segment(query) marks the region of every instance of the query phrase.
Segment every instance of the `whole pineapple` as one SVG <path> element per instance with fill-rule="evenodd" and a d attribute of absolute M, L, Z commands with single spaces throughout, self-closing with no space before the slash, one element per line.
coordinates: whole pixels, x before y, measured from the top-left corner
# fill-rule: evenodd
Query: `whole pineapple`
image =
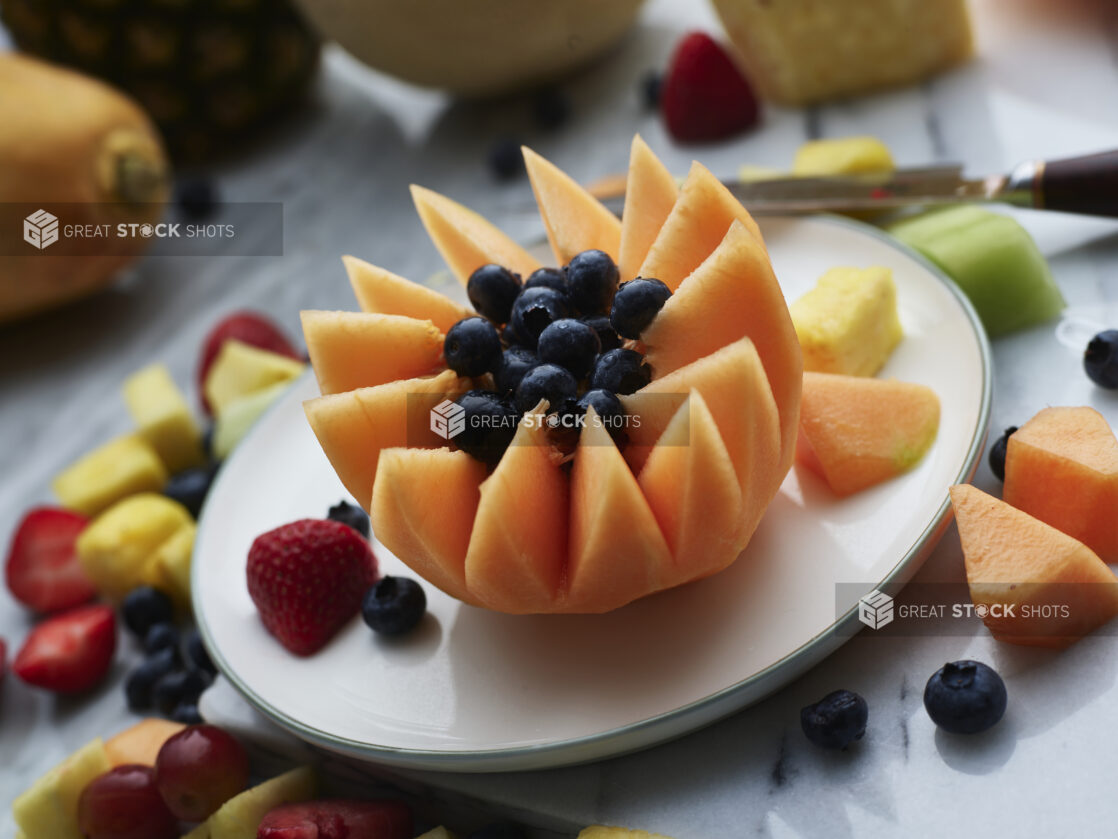
<path fill-rule="evenodd" d="M 319 41 L 288 0 L 0 0 L 0 17 L 21 49 L 100 77 L 133 94 L 160 127 L 174 156 L 194 160 L 233 149 L 253 131 L 301 98 L 318 65 Z"/>

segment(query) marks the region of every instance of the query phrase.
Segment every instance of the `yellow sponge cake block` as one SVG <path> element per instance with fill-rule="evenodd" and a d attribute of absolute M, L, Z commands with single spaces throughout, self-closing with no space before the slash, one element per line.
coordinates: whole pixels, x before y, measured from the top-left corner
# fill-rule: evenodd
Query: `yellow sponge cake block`
<path fill-rule="evenodd" d="M 971 57 L 973 50 L 972 33 L 965 0 L 845 0 L 839 3 L 816 0 L 714 0 L 714 5 L 747 70 L 766 98 L 782 104 L 803 105 L 886 87 L 914 83 Z"/>
<path fill-rule="evenodd" d="M 903 336 L 897 310 L 896 291 L 891 270 L 883 267 L 858 268 L 838 267 L 825 273 L 814 288 L 792 303 L 789 309 L 803 353 L 804 371 L 860 376 L 875 376 Z"/>

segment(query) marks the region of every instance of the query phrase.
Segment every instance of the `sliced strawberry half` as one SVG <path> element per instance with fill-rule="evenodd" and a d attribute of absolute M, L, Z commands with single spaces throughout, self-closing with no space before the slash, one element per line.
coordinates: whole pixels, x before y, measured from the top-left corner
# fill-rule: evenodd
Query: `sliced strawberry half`
<path fill-rule="evenodd" d="M 87 602 L 97 594 L 96 589 L 80 566 L 75 547 L 76 540 L 89 522 L 87 518 L 71 511 L 41 506 L 28 512 L 17 528 L 5 565 L 6 583 L 13 596 L 23 604 L 40 613 L 51 613 L 69 609 Z"/>
<path fill-rule="evenodd" d="M 680 142 L 706 142 L 730 137 L 751 127 L 758 122 L 760 112 L 757 99 L 750 85 L 730 55 L 706 33 L 692 32 L 682 40 L 673 56 L 662 87 L 660 105 L 666 125 L 673 138 Z"/>
<path fill-rule="evenodd" d="M 110 606 L 97 604 L 78 608 L 47 619 L 32 630 L 13 662 L 12 667 L 14 674 L 29 685 L 60 693 L 78 693 L 93 687 L 105 676 L 111 665 L 116 644 L 116 623 L 114 611 Z"/>
<path fill-rule="evenodd" d="M 213 414 L 204 393 L 204 383 L 209 370 L 225 342 L 229 340 L 237 340 L 255 347 L 298 360 L 302 358 L 282 330 L 266 316 L 250 310 L 241 310 L 228 316 L 213 327 L 203 344 L 197 371 L 197 384 L 204 411 L 208 416 Z"/>
<path fill-rule="evenodd" d="M 403 802 L 392 800 L 378 801 L 323 800 L 282 805 L 270 811 L 264 818 L 258 828 L 257 839 L 410 839 L 414 835 L 412 815 L 409 808 Z"/>

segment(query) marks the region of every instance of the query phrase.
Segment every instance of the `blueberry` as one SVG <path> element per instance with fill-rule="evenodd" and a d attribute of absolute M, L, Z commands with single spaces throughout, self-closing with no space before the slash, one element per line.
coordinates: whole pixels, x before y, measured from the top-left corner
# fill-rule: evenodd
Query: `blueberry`
<path fill-rule="evenodd" d="M 125 694 L 128 707 L 135 712 L 144 712 L 152 707 L 152 694 L 155 684 L 178 667 L 178 658 L 177 651 L 170 649 L 163 649 L 146 658 L 129 673 L 125 681 Z"/>
<path fill-rule="evenodd" d="M 620 336 L 638 340 L 641 334 L 651 323 L 671 294 L 670 290 L 661 280 L 650 278 L 638 278 L 621 285 L 614 299 L 610 315 L 610 323 Z"/>
<path fill-rule="evenodd" d="M 501 339 L 503 344 L 507 347 L 519 347 L 534 351 L 527 346 L 527 340 L 522 337 L 515 329 L 511 323 L 504 325 L 501 331 Z"/>
<path fill-rule="evenodd" d="M 567 275 L 568 295 L 573 306 L 583 314 L 599 314 L 608 312 L 618 285 L 619 273 L 617 266 L 609 255 L 600 250 L 587 250 L 575 256 L 568 265 L 566 271 Z"/>
<path fill-rule="evenodd" d="M 1099 386 L 1110 389 L 1118 389 L 1118 330 L 1106 330 L 1094 336 L 1088 344 L 1084 354 L 1084 368 L 1089 378 Z"/>
<path fill-rule="evenodd" d="M 592 371 L 589 383 L 590 389 L 602 389 L 623 395 L 633 393 L 648 384 L 651 379 L 651 369 L 644 362 L 644 357 L 636 351 L 627 349 L 615 349 L 605 352 L 599 356 Z"/>
<path fill-rule="evenodd" d="M 461 376 L 479 376 L 496 368 L 500 361 L 502 348 L 499 334 L 491 322 L 481 317 L 472 317 L 458 321 L 447 332 L 444 343 L 444 355 L 447 366 Z"/>
<path fill-rule="evenodd" d="M 592 327 L 580 321 L 568 318 L 555 320 L 541 332 L 538 342 L 538 354 L 541 362 L 556 364 L 566 369 L 577 379 L 581 379 L 589 373 L 601 349 L 600 339 Z"/>
<path fill-rule="evenodd" d="M 504 351 L 500 365 L 494 374 L 495 383 L 499 392 L 507 394 L 514 392 L 522 379 L 527 372 L 540 364 L 540 358 L 531 350 L 523 347 L 513 346 Z"/>
<path fill-rule="evenodd" d="M 122 617 L 127 628 L 138 638 L 142 640 L 152 626 L 158 623 L 168 623 L 173 621 L 174 611 L 172 602 L 166 594 L 150 586 L 140 586 L 129 592 L 124 599 L 121 606 Z"/>
<path fill-rule="evenodd" d="M 623 405 L 616 395 L 608 390 L 598 389 L 592 389 L 584 393 L 576 402 L 577 411 L 580 415 L 585 413 L 589 407 L 593 407 L 597 416 L 615 440 L 623 439 L 626 426 L 626 413 Z"/>
<path fill-rule="evenodd" d="M 152 691 L 152 703 L 164 715 L 170 715 L 176 707 L 184 702 L 196 704 L 202 693 L 209 685 L 211 680 L 208 674 L 196 669 L 174 670 L 165 675 L 156 682 Z"/>
<path fill-rule="evenodd" d="M 211 464 L 206 466 L 187 469 L 171 476 L 164 488 L 163 494 L 183 505 L 195 519 L 199 516 L 203 504 L 217 471 L 217 464 Z"/>
<path fill-rule="evenodd" d="M 602 352 L 621 347 L 621 339 L 611 325 L 607 315 L 595 315 L 581 318 L 582 321 L 593 328 L 599 337 Z"/>
<path fill-rule="evenodd" d="M 189 219 L 199 221 L 212 217 L 216 213 L 219 203 L 219 194 L 212 180 L 199 177 L 181 179 L 176 183 L 174 199 L 182 214 Z"/>
<path fill-rule="evenodd" d="M 660 72 L 655 70 L 650 70 L 641 77 L 640 84 L 640 93 L 642 103 L 647 110 L 656 110 L 659 106 L 661 94 L 663 78 Z"/>
<path fill-rule="evenodd" d="M 362 617 L 366 624 L 376 632 L 386 635 L 401 635 L 413 629 L 422 618 L 426 610 L 426 597 L 423 588 L 415 581 L 409 578 L 401 577 L 385 576 L 370 588 L 364 598 L 362 605 Z"/>
<path fill-rule="evenodd" d="M 1018 430 L 1016 426 L 1011 426 L 1005 430 L 1002 436 L 997 439 L 990 448 L 988 459 L 990 467 L 994 475 L 1001 481 L 1005 481 L 1005 469 L 1008 441 L 1010 436 Z"/>
<path fill-rule="evenodd" d="M 1007 705 L 1007 694 L 1004 682 L 992 668 L 980 662 L 969 660 L 962 660 L 946 664 L 929 679 L 924 692 L 925 709 L 935 724 L 946 731 L 959 734 L 970 734 L 982 732 L 994 726 L 1003 716 Z"/>
<path fill-rule="evenodd" d="M 554 87 L 546 87 L 537 92 L 532 105 L 533 119 L 537 126 L 546 130 L 553 130 L 558 128 L 568 121 L 571 111 L 570 101 L 563 91 Z"/>
<path fill-rule="evenodd" d="M 549 405 L 555 407 L 561 406 L 565 400 L 573 399 L 577 396 L 578 383 L 574 376 L 567 370 L 555 364 L 545 363 L 532 369 L 524 376 L 516 390 L 515 403 L 517 410 L 522 414 L 534 408 L 541 399 L 546 399 Z"/>
<path fill-rule="evenodd" d="M 510 180 L 522 175 L 526 171 L 521 148 L 521 142 L 515 138 L 503 137 L 494 141 L 488 152 L 488 164 L 491 171 L 498 180 Z"/>
<path fill-rule="evenodd" d="M 203 643 L 199 632 L 193 628 L 187 631 L 183 647 L 188 664 L 211 675 L 216 675 L 217 671 Z"/>
<path fill-rule="evenodd" d="M 487 264 L 475 270 L 470 276 L 467 283 L 467 295 L 475 310 L 489 320 L 497 324 L 504 324 L 508 322 L 513 304 L 522 289 L 520 276 L 499 265 Z"/>
<path fill-rule="evenodd" d="M 801 708 L 801 724 L 804 734 L 812 743 L 823 748 L 839 750 L 862 738 L 865 732 L 868 716 L 868 707 L 865 699 L 858 694 L 848 690 L 837 690 L 825 696 L 819 702 Z"/>
<path fill-rule="evenodd" d="M 329 507 L 327 519 L 345 524 L 365 538 L 369 538 L 370 532 L 370 520 L 368 514 L 358 506 L 349 503 L 342 499 L 339 504 Z"/>
<path fill-rule="evenodd" d="M 175 626 L 170 623 L 160 623 L 151 627 L 145 635 L 143 641 L 143 648 L 146 653 L 151 654 L 166 649 L 178 650 L 179 642 L 179 634 Z"/>
<path fill-rule="evenodd" d="M 510 321 L 511 328 L 518 338 L 517 343 L 535 349 L 539 335 L 553 321 L 571 316 L 570 304 L 566 296 L 552 288 L 546 287 L 535 287 L 522 291 L 513 305 Z"/>
<path fill-rule="evenodd" d="M 199 725 L 204 722 L 203 718 L 200 716 L 196 702 L 181 702 L 175 707 L 170 716 L 173 721 L 186 725 Z"/>
<path fill-rule="evenodd" d="M 505 823 L 499 823 L 486 826 L 469 834 L 467 839 L 527 839 L 527 835 L 524 829 L 515 824 Z"/>
<path fill-rule="evenodd" d="M 533 272 L 524 282 L 524 288 L 547 287 L 566 295 L 567 291 L 567 283 L 565 273 L 560 269 L 543 267 Z"/>
<path fill-rule="evenodd" d="M 452 438 L 457 446 L 484 463 L 497 464 L 514 436 L 519 420 L 519 414 L 510 401 L 493 391 L 471 390 L 457 399 L 456 403 L 464 409 L 462 430 Z"/>

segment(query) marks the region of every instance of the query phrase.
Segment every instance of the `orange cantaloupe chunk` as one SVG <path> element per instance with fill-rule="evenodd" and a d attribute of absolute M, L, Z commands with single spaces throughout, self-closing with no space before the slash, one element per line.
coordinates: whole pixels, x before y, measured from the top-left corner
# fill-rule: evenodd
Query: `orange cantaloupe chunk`
<path fill-rule="evenodd" d="M 744 513 L 741 490 L 722 437 L 701 394 L 693 389 L 688 398 L 678 410 L 654 448 L 638 477 L 638 482 L 668 544 L 674 560 L 675 582 L 682 583 L 720 571 L 736 559 L 743 545 L 740 523 Z"/>
<path fill-rule="evenodd" d="M 634 473 L 639 475 L 650 453 L 688 393 L 693 389 L 701 394 L 721 434 L 747 506 L 766 505 L 779 488 L 786 472 L 780 472 L 781 446 L 779 416 L 760 358 L 751 340 L 744 337 L 653 382 L 633 394 L 619 397 L 633 419 L 628 428 L 628 442 L 623 454 Z"/>
<path fill-rule="evenodd" d="M 1087 545 L 971 485 L 957 485 L 949 489 L 962 545 L 969 588 L 973 602 L 990 607 L 984 621 L 996 639 L 1021 645 L 1062 648 L 1118 616 L 1118 578 Z"/>
<path fill-rule="evenodd" d="M 147 766 L 154 766 L 160 749 L 167 740 L 185 728 L 184 724 L 158 718 L 146 718 L 105 741 L 104 749 L 109 761 L 112 766 L 135 764 Z"/>
<path fill-rule="evenodd" d="M 1041 411 L 1008 438 L 1003 496 L 1005 501 L 1086 544 L 1108 563 L 1118 563 L 1118 441 L 1103 415 L 1091 407 L 1051 407 Z"/>
<path fill-rule="evenodd" d="M 565 265 L 580 252 L 591 249 L 600 249 L 617 261 L 620 250 L 621 221 L 569 175 L 530 149 L 522 149 L 530 181 L 555 259 L 559 265 Z"/>
<path fill-rule="evenodd" d="M 524 277 L 540 267 L 540 263 L 511 238 L 478 213 L 441 194 L 413 184 L 410 188 L 416 209 L 429 236 L 451 271 L 464 287 L 474 270 L 486 264 L 499 264 Z"/>
<path fill-rule="evenodd" d="M 570 550 L 565 611 L 582 612 L 605 612 L 671 584 L 673 563 L 669 547 L 640 487 L 603 423 L 597 422 L 594 410 L 589 408 L 576 451 L 570 481 Z"/>
<path fill-rule="evenodd" d="M 415 572 L 449 595 L 468 603 L 477 604 L 466 586 L 465 561 L 480 497 L 479 487 L 486 476 L 485 465 L 464 452 L 447 448 L 431 449 L 390 448 L 382 451 L 378 462 L 370 512 L 373 532 L 382 544 Z"/>
<path fill-rule="evenodd" d="M 838 495 L 848 495 L 894 477 L 910 469 L 922 459 L 936 437 L 940 416 L 940 402 L 934 390 L 919 384 L 846 375 L 809 372 L 804 374 L 798 453 L 799 461 L 821 476 Z"/>
<path fill-rule="evenodd" d="M 301 313 L 302 326 L 308 351 L 322 394 L 338 393 L 433 373 L 441 364 L 444 336 L 431 321 L 395 315 L 355 312 L 306 310 Z"/>
<path fill-rule="evenodd" d="M 545 420 L 547 403 L 541 403 L 521 420 L 513 440 L 495 469 L 480 486 L 480 500 L 465 561 L 466 586 L 482 605 L 502 612 L 519 614 L 551 611 L 559 594 L 567 563 L 569 479 L 553 450 Z"/>
<path fill-rule="evenodd" d="M 429 320 L 444 334 L 458 321 L 476 315 L 468 306 L 461 304 L 432 289 L 399 276 L 382 268 L 352 256 L 342 256 L 348 277 L 361 310 L 365 312 L 404 316 L 421 320 Z"/>
<path fill-rule="evenodd" d="M 690 274 L 667 301 L 642 336 L 654 377 L 658 379 L 747 335 L 752 340 L 761 359 L 781 418 L 781 470 L 786 474 L 793 461 L 798 424 L 803 363 L 800 345 L 783 295 L 762 244 L 742 223 L 734 221 L 718 246 L 701 265 Z"/>
<path fill-rule="evenodd" d="M 673 291 L 710 256 L 720 244 L 734 221 L 740 222 L 765 253 L 765 247 L 757 224 L 745 208 L 713 174 L 699 163 L 693 162 L 676 202 L 652 244 L 639 270 L 639 276 L 661 279 Z"/>
<path fill-rule="evenodd" d="M 453 399 L 469 388 L 469 380 L 459 378 L 451 369 L 434 376 L 401 380 L 377 386 L 323 396 L 304 402 L 304 410 L 313 432 L 342 483 L 364 509 L 368 511 L 379 456 L 382 449 L 393 447 L 437 448 L 445 445 L 445 441 L 430 430 L 429 411 L 445 398 Z"/>
<path fill-rule="evenodd" d="M 625 202 L 622 215 L 618 264 L 622 283 L 637 276 L 653 243 L 675 204 L 679 191 L 674 177 L 639 135 L 634 136 L 631 146 L 628 174 L 625 186 Z"/>

